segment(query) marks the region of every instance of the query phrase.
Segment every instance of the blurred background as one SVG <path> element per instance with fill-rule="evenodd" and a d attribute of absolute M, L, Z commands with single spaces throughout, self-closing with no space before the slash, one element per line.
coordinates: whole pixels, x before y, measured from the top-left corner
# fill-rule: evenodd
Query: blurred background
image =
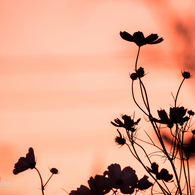
<path fill-rule="evenodd" d="M 135 111 L 135 119 L 142 117 L 139 129 L 141 136 L 144 129 L 151 134 L 151 128 L 144 118 L 143 113 L 135 106 L 131 96 L 131 82 L 128 74 L 133 72 L 138 47 L 135 44 L 122 40 L 119 34 L 120 31 L 126 31 L 132 34 L 137 31 L 142 31 L 146 37 L 153 32 L 164 38 L 162 43 L 154 45 L 147 45 L 141 48 L 140 58 L 138 65 L 144 67 L 146 75 L 143 79 L 147 88 L 153 113 L 157 118 L 157 109 L 163 108 L 167 110 L 174 103 L 171 93 L 175 94 L 182 79 L 181 72 L 185 70 L 194 74 L 195 51 L 195 18 L 194 11 L 195 5 L 193 0 L 134 0 L 35 0 L 31 1 L 19 0 L 0 0 L 0 116 L 0 174 L 1 182 L 11 182 L 11 187 L 0 187 L 0 193 L 5 195 L 24 194 L 30 195 L 41 194 L 39 178 L 35 170 L 29 170 L 17 175 L 12 173 L 15 164 L 21 156 L 25 156 L 30 146 L 34 148 L 38 168 L 45 182 L 50 175 L 49 168 L 56 167 L 61 173 L 54 176 L 45 190 L 45 194 L 49 195 L 54 194 L 59 195 L 66 194 L 61 188 L 69 192 L 82 184 L 86 185 L 90 176 L 103 173 L 111 163 L 120 163 L 122 168 L 126 166 L 132 166 L 141 178 L 145 172 L 133 158 L 126 147 L 119 147 L 114 141 L 117 132 L 115 127 L 111 125 L 110 121 L 124 114 L 132 115 Z M 177 103 L 195 111 L 194 88 L 194 78 L 185 81 Z"/>

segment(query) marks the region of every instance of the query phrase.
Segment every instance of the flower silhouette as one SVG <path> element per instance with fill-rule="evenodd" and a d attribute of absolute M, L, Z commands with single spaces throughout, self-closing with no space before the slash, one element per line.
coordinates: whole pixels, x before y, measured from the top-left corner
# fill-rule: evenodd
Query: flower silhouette
<path fill-rule="evenodd" d="M 148 176 L 144 175 L 137 183 L 135 186 L 135 188 L 138 188 L 140 190 L 145 190 L 152 186 L 153 184 L 149 181 L 148 180 Z"/>
<path fill-rule="evenodd" d="M 124 123 L 119 119 L 118 118 L 114 119 L 114 122 L 111 121 L 111 125 L 112 124 L 117 127 L 123 127 L 127 130 L 134 132 L 136 129 L 135 130 L 135 125 L 137 125 L 141 119 L 140 117 L 135 123 L 134 120 L 132 120 L 130 116 L 126 115 L 123 115 L 122 118 L 124 121 Z"/>
<path fill-rule="evenodd" d="M 73 190 L 68 194 L 71 195 L 103 195 L 109 192 L 110 190 L 110 188 L 105 185 L 104 180 L 104 176 L 102 175 L 96 175 L 95 178 L 91 177 L 90 178 L 88 181 L 88 183 L 90 187 L 90 188 L 87 187 L 83 185 L 79 186 L 81 187 L 76 189 L 78 190 Z"/>
<path fill-rule="evenodd" d="M 20 157 L 20 158 L 16 164 L 15 164 L 13 172 L 15 175 L 26 170 L 30 168 L 31 169 L 35 168 L 36 163 L 35 160 L 34 152 L 33 147 L 32 149 L 30 146 L 29 151 L 26 155 L 26 157 Z"/>
<path fill-rule="evenodd" d="M 50 171 L 52 174 L 58 174 L 59 172 L 58 173 L 58 169 L 55 168 L 51 168 Z"/>
<path fill-rule="evenodd" d="M 189 120 L 189 117 L 185 116 L 187 109 L 184 109 L 184 107 L 170 107 L 170 111 L 169 118 L 165 110 L 158 110 L 158 114 L 160 118 L 159 120 L 154 118 L 152 120 L 156 122 L 157 122 L 164 124 L 168 124 L 166 125 L 170 128 L 172 128 L 174 123 L 176 124 L 177 123 L 181 125 L 183 125 L 183 123 Z"/>
<path fill-rule="evenodd" d="M 81 185 L 79 189 L 78 187 L 77 190 L 73 190 L 68 194 L 71 195 L 91 195 L 91 190 L 87 187 L 83 185 Z"/>
<path fill-rule="evenodd" d="M 115 142 L 122 146 L 125 144 L 126 144 L 126 140 L 121 134 L 119 130 L 117 128 L 117 130 L 119 134 L 120 135 L 115 137 Z"/>
<path fill-rule="evenodd" d="M 106 171 L 104 172 L 105 180 L 105 185 L 109 187 L 110 188 L 120 189 L 121 192 L 125 194 L 132 194 L 134 191 L 134 186 L 137 184 L 138 180 L 136 173 L 135 175 L 135 170 L 134 170 L 130 167 L 125 167 L 121 172 L 121 168 L 119 164 L 110 164 L 112 165 L 108 166 L 108 171 Z"/>
<path fill-rule="evenodd" d="M 188 79 L 192 77 L 191 73 L 187 71 L 183 71 L 185 72 L 182 72 L 182 76 L 186 79 Z"/>
<path fill-rule="evenodd" d="M 107 187 L 104 182 L 104 176 L 102 175 L 96 175 L 95 178 L 91 177 L 90 178 L 88 181 L 88 183 L 90 187 L 92 195 L 101 195 L 105 194 L 109 192 L 111 188 Z"/>
<path fill-rule="evenodd" d="M 165 168 L 161 169 L 160 173 L 158 170 L 159 166 L 158 164 L 154 162 L 153 164 L 152 162 L 151 169 L 148 167 L 148 169 L 151 173 L 155 174 L 157 179 L 166 181 L 166 182 L 170 181 L 173 177 L 173 175 L 168 173 L 169 172 L 165 169 L 163 169 Z"/>
<path fill-rule="evenodd" d="M 145 76 L 144 68 L 140 67 L 137 71 L 136 69 L 136 72 L 132 73 L 130 76 L 130 77 L 132 80 L 136 80 L 138 78 L 143 78 L 141 77 Z"/>
<path fill-rule="evenodd" d="M 132 35 L 125 31 L 121 32 L 120 31 L 120 35 L 124 40 L 136 43 L 136 45 L 140 47 L 147 44 L 155 44 L 159 43 L 163 41 L 163 38 L 158 38 L 158 35 L 156 34 L 151 34 L 145 38 L 142 32 L 138 31 L 139 32 L 136 32 Z"/>

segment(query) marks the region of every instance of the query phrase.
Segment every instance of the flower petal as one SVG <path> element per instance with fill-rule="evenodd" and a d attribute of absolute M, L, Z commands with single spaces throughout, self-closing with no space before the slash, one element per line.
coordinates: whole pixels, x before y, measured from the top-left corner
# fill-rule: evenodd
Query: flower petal
<path fill-rule="evenodd" d="M 122 32 L 121 30 L 120 34 L 121 38 L 122 38 L 127 41 L 133 42 L 133 36 L 125 31 Z"/>

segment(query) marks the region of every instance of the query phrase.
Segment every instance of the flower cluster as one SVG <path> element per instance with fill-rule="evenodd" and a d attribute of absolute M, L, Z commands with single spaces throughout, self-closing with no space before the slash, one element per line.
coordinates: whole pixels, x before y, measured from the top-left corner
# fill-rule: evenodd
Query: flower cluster
<path fill-rule="evenodd" d="M 102 175 L 96 175 L 88 180 L 88 186 L 82 185 L 76 190 L 72 190 L 68 195 L 103 195 L 111 192 L 116 195 L 120 192 L 123 194 L 132 194 L 141 191 L 141 193 L 151 187 L 151 194 L 178 195 L 193 195 L 191 180 L 190 163 L 189 159 L 195 156 L 195 129 L 192 130 L 191 127 L 192 125 L 191 120 L 194 115 L 194 111 L 190 110 L 178 105 L 177 101 L 181 87 L 184 81 L 192 77 L 191 73 L 187 71 L 183 71 L 181 74 L 183 78 L 175 96 L 173 96 L 174 102 L 174 106 L 170 107 L 169 114 L 163 109 L 157 110 L 158 118 L 154 117 L 145 85 L 141 78 L 145 76 L 145 72 L 144 68 L 137 65 L 141 46 L 149 44 L 157 44 L 162 42 L 164 38 L 160 37 L 156 34 L 150 34 L 149 36 L 145 37 L 143 33 L 139 31 L 132 35 L 125 31 L 119 33 L 121 38 L 127 41 L 135 43 L 138 47 L 138 51 L 135 63 L 134 72 L 129 76 L 132 80 L 132 93 L 133 101 L 144 114 L 150 122 L 156 137 L 155 142 L 145 130 L 146 134 L 150 141 L 138 138 L 140 130 L 137 126 L 141 119 L 134 120 L 134 117 L 125 114 L 121 116 L 122 119 L 116 118 L 110 123 L 117 128 L 118 135 L 114 138 L 116 143 L 121 146 L 126 145 L 132 155 L 143 167 L 153 181 L 153 183 L 148 180 L 149 177 L 145 175 L 139 180 L 135 170 L 129 166 L 128 166 L 121 170 L 121 166 L 118 164 L 113 164 L 109 165 Z M 21 157 L 15 165 L 13 172 L 16 175 L 28 169 L 35 169 L 38 173 L 40 178 L 41 184 L 42 195 L 44 195 L 44 191 L 48 183 L 54 174 L 59 174 L 58 169 L 54 168 L 50 169 L 51 175 L 45 184 L 44 184 L 40 173 L 36 166 L 34 151 L 32 147 L 31 147 L 25 157 Z M 164 168 L 160 170 L 158 165 L 152 157 L 160 157 L 171 167 L 170 171 Z M 137 93 L 134 92 L 134 85 L 137 81 L 139 85 L 140 93 L 139 101 L 137 101 Z M 162 133 L 162 124 L 164 124 L 166 129 L 170 135 L 169 137 Z M 121 128 L 125 129 L 126 136 L 123 136 L 119 130 Z M 191 128 L 191 136 L 186 139 L 186 134 Z M 145 145 L 150 146 L 149 150 Z M 157 151 L 152 151 L 153 148 Z M 142 104 L 139 103 L 141 99 Z"/>
<path fill-rule="evenodd" d="M 173 96 L 174 102 L 174 106 L 170 107 L 169 114 L 163 109 L 157 110 L 159 119 L 154 117 L 151 111 L 150 103 L 146 88 L 141 78 L 145 76 L 145 72 L 144 67 L 138 67 L 138 60 L 141 47 L 148 44 L 157 44 L 162 42 L 164 38 L 159 38 L 158 34 L 150 34 L 149 36 L 145 37 L 143 33 L 139 31 L 132 35 L 125 31 L 119 33 L 121 38 L 127 41 L 135 43 L 138 47 L 138 51 L 135 63 L 135 72 L 131 73 L 130 77 L 132 80 L 132 94 L 133 100 L 138 107 L 146 116 L 151 124 L 157 139 L 155 143 L 146 131 L 146 134 L 150 141 L 141 140 L 138 136 L 138 131 L 136 127 L 140 120 L 140 118 L 136 121 L 127 115 L 122 115 L 122 121 L 118 118 L 114 119 L 111 124 L 118 128 L 120 127 L 125 128 L 127 137 L 122 136 L 118 129 L 117 130 L 119 134 L 114 140 L 121 146 L 126 145 L 131 153 L 154 180 L 154 183 L 160 189 L 162 194 L 183 194 L 192 195 L 192 188 L 190 180 L 191 179 L 190 172 L 189 158 L 193 157 L 195 152 L 194 151 L 195 129 L 191 130 L 193 136 L 184 142 L 186 133 L 192 126 L 191 120 L 194 112 L 185 108 L 182 106 L 178 106 L 177 102 L 180 90 L 185 80 L 191 78 L 192 74 L 187 71 L 183 71 L 181 74 L 183 78 L 175 96 Z M 170 163 L 172 169 L 170 172 L 164 168 L 159 171 L 159 165 L 151 160 L 153 156 L 160 156 Z M 138 185 L 138 181 L 133 173 L 130 169 L 126 169 L 125 172 L 131 172 L 135 182 L 137 182 L 136 185 L 131 184 L 131 187 L 126 188 L 126 185 L 120 188 L 121 192 L 130 194 L 134 192 L 134 187 Z M 161 131 L 161 124 L 165 124 L 169 131 L 171 137 L 167 138 Z M 134 93 L 134 82 L 138 82 L 141 97 L 137 102 L 137 94 Z M 124 180 L 112 180 L 112 186 L 119 189 L 119 185 L 124 184 Z M 157 151 L 150 152 L 146 150 L 145 144 L 155 148 Z M 166 183 L 174 183 L 173 188 L 169 189 Z M 152 189 L 152 195 L 154 192 L 154 184 Z M 185 184 L 181 184 L 183 180 L 185 180 Z M 180 166 L 176 168 L 176 163 Z M 139 103 L 141 98 L 142 104 Z"/>
<path fill-rule="evenodd" d="M 83 185 L 82 185 L 76 190 L 71 191 L 69 195 L 102 195 L 107 193 L 111 191 L 111 190 L 115 193 L 119 190 L 124 194 L 131 194 L 135 191 L 139 191 L 145 190 L 152 186 L 153 184 L 149 181 L 148 180 L 148 176 L 144 175 L 141 179 L 138 180 L 138 178 L 134 170 L 130 167 L 125 167 L 122 171 L 119 164 L 110 164 L 112 165 L 108 166 L 108 170 L 105 171 L 103 175 L 96 175 L 94 178 L 92 177 L 88 180 L 89 188 Z"/>

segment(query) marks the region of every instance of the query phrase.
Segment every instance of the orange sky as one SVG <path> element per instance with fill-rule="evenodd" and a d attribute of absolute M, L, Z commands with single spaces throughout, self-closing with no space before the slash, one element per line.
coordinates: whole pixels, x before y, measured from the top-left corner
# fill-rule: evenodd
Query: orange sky
<path fill-rule="evenodd" d="M 12 174 L 13 168 L 19 157 L 25 155 L 30 147 L 34 148 L 37 159 L 37 167 L 43 175 L 44 182 L 49 176 L 48 167 L 57 167 L 61 173 L 53 178 L 46 189 L 45 194 L 53 194 L 60 195 L 65 193 L 59 188 L 64 188 L 69 192 L 86 183 L 90 175 L 102 174 L 110 163 L 119 163 L 124 167 L 136 163 L 128 152 L 127 148 L 120 148 L 113 142 L 117 132 L 109 122 L 122 114 L 132 114 L 136 110 L 136 118 L 143 116 L 133 103 L 130 91 L 130 82 L 128 73 L 133 71 L 133 67 L 137 50 L 136 45 L 124 41 L 119 37 L 119 32 L 124 30 L 132 33 L 139 30 L 144 32 L 146 36 L 152 33 L 157 33 L 166 40 L 160 44 L 152 46 L 145 46 L 141 51 L 139 63 L 146 68 L 147 75 L 145 81 L 150 94 L 154 97 L 152 101 L 154 111 L 160 107 L 167 108 L 173 103 L 170 92 L 175 93 L 181 79 L 180 73 L 182 68 L 194 71 L 192 64 L 194 60 L 192 53 L 194 47 L 193 36 L 194 29 L 189 24 L 189 17 L 192 25 L 195 21 L 191 11 L 194 6 L 190 0 L 186 1 L 185 5 L 180 1 L 159 0 L 157 5 L 155 0 L 140 0 L 136 1 L 130 0 L 50 0 L 34 1 L 16 0 L 0 0 L 0 95 L 0 126 L 1 130 L 0 153 L 0 173 L 1 181 L 11 182 L 11 188 L 0 187 L 0 191 L 5 195 L 24 194 L 32 195 L 40 193 L 38 176 L 35 171 L 26 171 L 16 176 Z M 192 79 L 185 83 L 180 101 L 190 107 L 194 101 L 192 97 Z M 191 48 L 184 52 L 189 39 Z M 186 101 L 186 93 L 190 95 Z M 141 124 L 145 124 L 144 119 Z M 146 123 L 145 128 L 149 128 Z"/>

